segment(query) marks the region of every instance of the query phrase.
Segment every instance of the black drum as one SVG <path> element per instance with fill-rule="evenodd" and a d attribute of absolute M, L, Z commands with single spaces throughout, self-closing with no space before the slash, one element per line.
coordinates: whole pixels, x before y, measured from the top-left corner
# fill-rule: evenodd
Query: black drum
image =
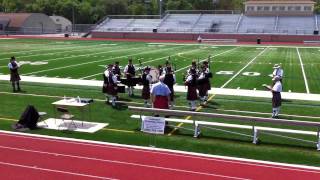
<path fill-rule="evenodd" d="M 120 93 L 125 93 L 125 85 L 123 84 L 118 84 L 117 87 L 117 92 Z"/>
<path fill-rule="evenodd" d="M 136 86 L 134 85 L 138 84 L 142 82 L 142 79 L 139 77 L 133 77 L 129 79 L 129 80 L 125 78 L 121 78 L 120 81 L 122 84 L 129 86 L 129 85 L 132 86 Z"/>
<path fill-rule="evenodd" d="M 210 73 L 206 74 L 206 78 L 212 78 L 213 76 L 212 72 L 208 72 Z"/>

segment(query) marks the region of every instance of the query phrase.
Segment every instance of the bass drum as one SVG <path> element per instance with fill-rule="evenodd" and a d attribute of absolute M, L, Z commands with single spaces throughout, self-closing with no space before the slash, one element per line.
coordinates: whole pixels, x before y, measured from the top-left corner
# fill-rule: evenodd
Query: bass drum
<path fill-rule="evenodd" d="M 155 68 L 151 68 L 150 73 L 150 74 L 152 77 L 152 83 L 155 83 L 159 81 L 159 77 L 160 75 L 159 70 Z"/>

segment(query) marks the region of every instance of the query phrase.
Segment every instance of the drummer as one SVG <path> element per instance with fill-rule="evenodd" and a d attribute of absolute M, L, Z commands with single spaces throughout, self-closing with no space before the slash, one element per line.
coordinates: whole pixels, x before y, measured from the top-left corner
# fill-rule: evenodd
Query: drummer
<path fill-rule="evenodd" d="M 132 62 L 132 61 L 131 57 L 128 61 L 128 65 L 126 65 L 124 69 L 124 73 L 127 79 L 128 93 L 129 96 L 134 96 L 133 87 L 136 85 L 134 81 L 133 80 L 134 76 L 135 77 L 136 72 L 135 67 Z"/>
<path fill-rule="evenodd" d="M 170 95 L 170 103 L 171 101 L 170 107 L 173 108 L 174 106 L 174 89 L 173 87 L 176 82 L 176 78 L 175 75 L 172 70 L 171 66 L 167 66 L 166 71 L 166 73 L 164 79 L 164 84 L 166 84 L 169 88 L 171 92 Z"/>
<path fill-rule="evenodd" d="M 107 69 L 104 73 L 103 76 L 104 80 L 103 89 L 103 93 L 105 93 L 106 99 L 106 103 L 110 103 L 110 99 L 111 99 L 113 108 L 114 107 L 116 107 L 116 103 L 117 89 L 117 76 L 113 74 L 112 67 L 113 69 L 113 65 L 111 64 L 109 64 Z"/>
<path fill-rule="evenodd" d="M 150 86 L 152 82 L 152 75 L 151 77 L 150 72 L 151 68 L 147 66 L 147 67 L 144 68 L 144 72 L 142 76 L 142 83 L 143 87 L 142 92 L 142 97 L 144 100 L 144 106 L 147 107 L 149 106 L 148 103 L 150 100 Z"/>

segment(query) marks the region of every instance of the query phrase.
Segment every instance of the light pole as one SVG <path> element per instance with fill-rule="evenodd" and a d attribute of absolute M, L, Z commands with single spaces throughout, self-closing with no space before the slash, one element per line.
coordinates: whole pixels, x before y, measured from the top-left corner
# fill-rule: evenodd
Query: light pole
<path fill-rule="evenodd" d="M 162 17 L 162 0 L 159 0 L 159 10 L 160 20 Z"/>
<path fill-rule="evenodd" d="M 74 9 L 74 5 L 73 3 L 72 10 L 72 21 L 73 25 L 72 30 L 72 36 L 74 36 L 75 24 L 75 18 Z"/>

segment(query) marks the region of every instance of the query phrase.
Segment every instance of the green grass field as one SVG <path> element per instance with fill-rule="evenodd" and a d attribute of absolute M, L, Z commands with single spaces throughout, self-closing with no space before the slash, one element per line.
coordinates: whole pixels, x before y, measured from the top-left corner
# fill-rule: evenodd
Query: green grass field
<path fill-rule="evenodd" d="M 261 84 L 270 84 L 271 80 L 272 66 L 276 63 L 281 63 L 285 73 L 284 83 L 285 91 L 307 93 L 307 86 L 311 93 L 319 93 L 318 75 L 320 56 L 320 47 L 280 47 L 246 46 L 230 46 L 167 44 L 157 44 L 137 42 L 84 41 L 78 40 L 71 41 L 28 39 L 13 39 L 11 40 L 0 40 L 0 73 L 8 74 L 7 66 L 10 56 L 16 56 L 18 61 L 25 61 L 20 70 L 20 74 L 25 75 L 67 78 L 78 79 L 101 80 L 105 65 L 118 60 L 122 67 L 126 64 L 128 57 L 132 57 L 137 64 L 139 58 L 144 65 L 156 66 L 163 63 L 170 56 L 177 69 L 178 84 L 182 84 L 182 75 L 193 59 L 205 60 L 210 54 L 213 58 L 211 64 L 214 75 L 212 82 L 214 87 L 250 89 L 262 89 Z M 158 147 L 213 154 L 273 161 L 320 166 L 319 159 L 319 154 L 316 150 L 315 144 L 298 142 L 268 135 L 261 134 L 261 145 L 253 145 L 250 138 L 234 135 L 212 130 L 204 130 L 201 138 L 197 139 L 193 138 L 193 131 L 186 130 L 192 126 L 183 125 L 183 129 L 176 130 L 172 136 L 168 136 L 170 128 L 164 136 L 152 136 L 139 132 L 140 123 L 130 118 L 131 113 L 127 109 L 127 104 L 136 103 L 135 105 L 142 106 L 142 100 L 138 97 L 130 98 L 125 94 L 120 94 L 120 100 L 128 102 L 117 109 L 113 109 L 104 103 L 104 96 L 101 92 L 101 88 L 93 87 L 56 85 L 48 84 L 26 83 L 21 84 L 26 93 L 12 93 L 10 84 L 5 81 L 0 81 L 0 128 L 6 130 L 11 130 L 11 126 L 28 104 L 34 104 L 39 111 L 48 111 L 48 117 L 53 117 L 54 113 L 51 103 L 66 95 L 71 97 L 82 96 L 96 99 L 92 106 L 92 121 L 110 123 L 108 127 L 94 134 L 71 132 L 60 132 L 42 129 L 35 130 L 29 133 L 44 134 L 112 142 L 145 146 L 152 145 Z M 229 114 L 247 115 L 261 117 L 270 117 L 271 105 L 270 99 L 261 98 L 239 97 L 217 95 L 209 103 L 208 107 L 200 110 L 204 112 L 215 112 Z M 284 101 L 281 118 L 320 122 L 319 118 L 320 102 L 302 101 Z M 187 110 L 186 94 L 177 93 L 176 109 Z M 317 129 L 274 125 L 263 123 L 258 125 L 272 127 L 315 131 Z M 222 119 L 205 119 L 209 121 L 224 122 L 240 124 L 249 124 L 239 121 L 229 121 Z M 246 72 L 258 72 L 260 76 L 247 76 L 242 74 Z M 316 141 L 316 137 L 293 135 L 308 140 Z M 233 71 L 230 75 L 216 74 L 222 71 Z M 239 130 L 239 132 L 252 133 L 249 131 Z M 305 72 L 305 78 L 302 72 L 302 68 Z M 75 115 L 80 116 L 74 109 Z"/>

